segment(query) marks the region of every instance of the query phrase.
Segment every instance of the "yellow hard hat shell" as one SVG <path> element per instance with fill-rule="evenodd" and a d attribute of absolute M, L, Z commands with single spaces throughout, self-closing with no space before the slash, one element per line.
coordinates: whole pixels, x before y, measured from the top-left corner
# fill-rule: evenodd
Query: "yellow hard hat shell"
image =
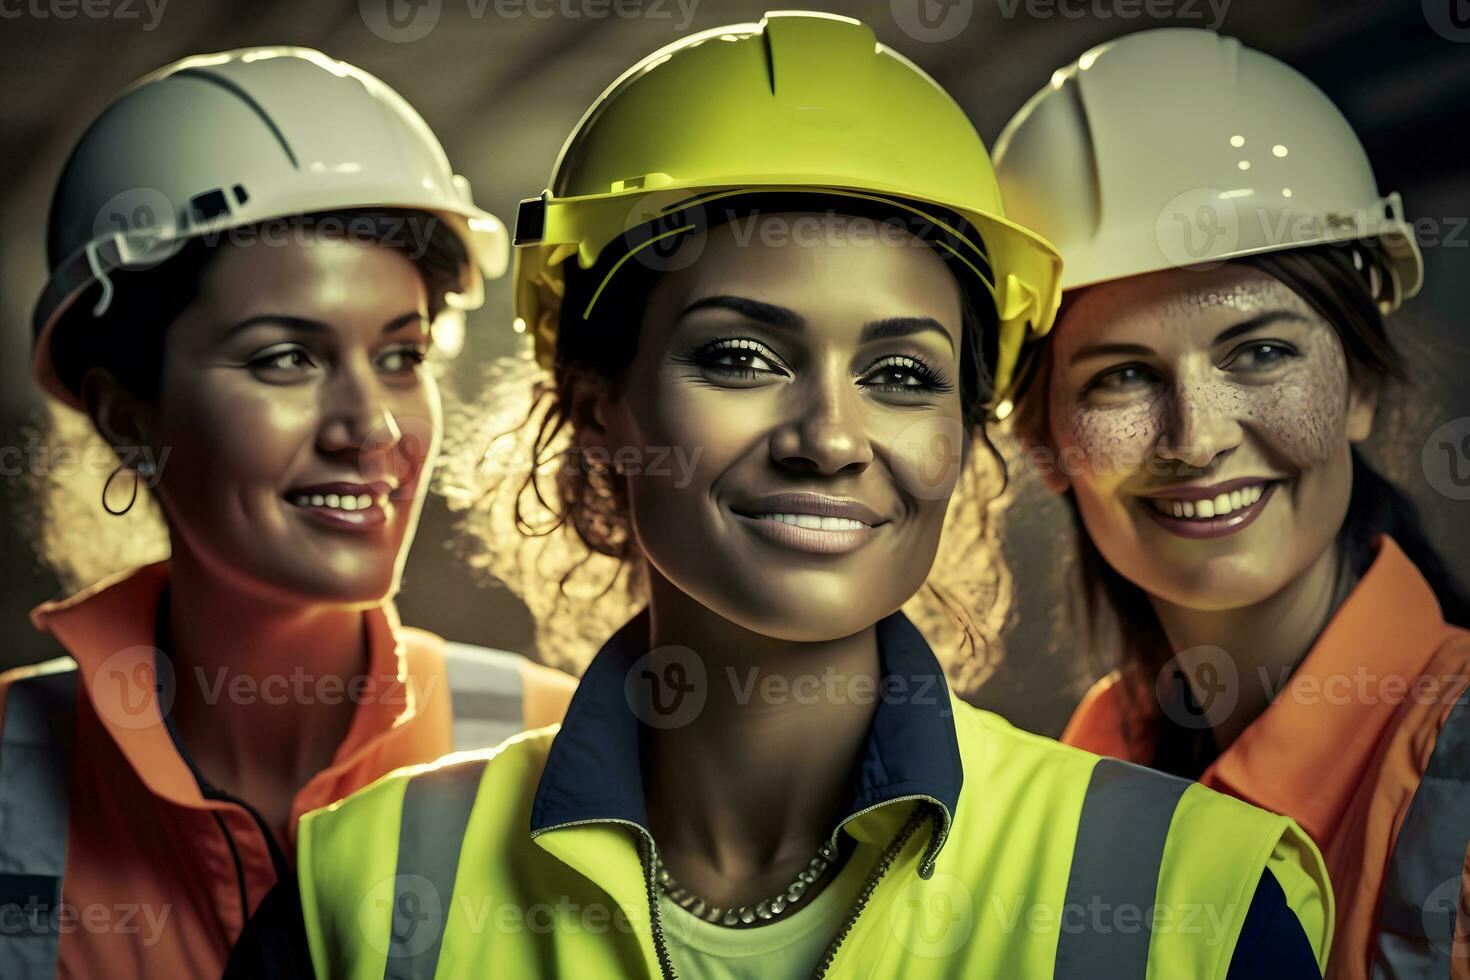
<path fill-rule="evenodd" d="M 693 197 L 753 191 L 830 191 L 839 196 L 904 202 L 922 215 L 925 203 L 954 211 L 979 231 L 994 277 L 981 277 L 995 301 L 1000 327 L 996 388 L 1003 391 L 1026 333 L 1045 334 L 1059 305 L 1061 260 L 1049 242 L 1006 219 L 988 152 L 964 113 L 937 83 L 908 60 L 878 42 L 869 26 L 847 17 L 803 12 L 768 13 L 759 23 L 727 26 L 696 34 L 649 55 L 612 84 L 585 114 L 561 151 L 547 192 L 522 204 L 516 232 L 515 303 L 517 317 L 533 332 L 538 363 L 551 367 L 564 285 L 562 263 L 575 256 L 583 269 L 592 267 L 605 247 L 628 231 L 681 207 Z"/>

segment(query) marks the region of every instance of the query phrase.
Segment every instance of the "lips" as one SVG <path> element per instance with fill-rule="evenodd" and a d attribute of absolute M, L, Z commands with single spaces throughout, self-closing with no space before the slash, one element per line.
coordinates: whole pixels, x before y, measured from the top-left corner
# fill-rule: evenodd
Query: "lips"
<path fill-rule="evenodd" d="M 1242 478 L 1204 487 L 1179 487 L 1155 492 L 1140 498 L 1143 509 L 1155 521 L 1180 536 L 1197 539 L 1222 537 L 1242 530 L 1253 523 L 1266 506 L 1280 480 L 1259 478 Z"/>
<path fill-rule="evenodd" d="M 368 530 L 385 525 L 393 512 L 394 505 L 391 499 L 392 485 L 383 480 L 366 483 L 346 481 L 336 481 L 294 487 L 284 495 L 287 502 L 300 513 L 317 523 L 337 529 L 360 531 Z"/>
<path fill-rule="evenodd" d="M 731 508 L 739 522 L 766 540 L 792 549 L 815 554 L 838 554 L 852 551 L 869 541 L 887 520 L 857 499 L 807 492 L 789 491 L 760 497 Z"/>

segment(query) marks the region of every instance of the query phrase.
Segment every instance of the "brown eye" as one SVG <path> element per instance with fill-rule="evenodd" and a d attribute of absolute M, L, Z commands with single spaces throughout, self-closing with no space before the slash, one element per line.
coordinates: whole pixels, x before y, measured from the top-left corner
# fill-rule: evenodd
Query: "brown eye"
<path fill-rule="evenodd" d="M 305 348 L 294 344 L 270 348 L 262 352 L 248 362 L 248 366 L 254 373 L 278 377 L 303 374 L 316 365 L 310 354 Z"/>
<path fill-rule="evenodd" d="M 382 354 L 378 361 L 380 368 L 391 373 L 398 373 L 411 372 L 424 363 L 428 355 L 427 350 L 416 346 L 409 346 L 390 349 Z"/>
<path fill-rule="evenodd" d="M 912 394 L 934 392 L 948 392 L 953 386 L 937 372 L 919 359 L 904 355 L 896 355 L 881 359 L 868 367 L 860 382 L 878 391 Z"/>
<path fill-rule="evenodd" d="M 787 373 L 780 365 L 780 358 L 766 346 L 757 341 L 745 338 L 716 340 L 697 349 L 690 355 L 689 360 L 709 374 L 736 379 L 752 379 L 785 377 Z"/>

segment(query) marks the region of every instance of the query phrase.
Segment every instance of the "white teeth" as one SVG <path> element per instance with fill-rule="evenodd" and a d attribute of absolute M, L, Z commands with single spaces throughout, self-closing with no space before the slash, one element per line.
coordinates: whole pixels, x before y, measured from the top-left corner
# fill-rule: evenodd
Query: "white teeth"
<path fill-rule="evenodd" d="M 1209 519 L 1224 516 L 1249 506 L 1260 500 L 1266 488 L 1266 484 L 1255 484 L 1243 489 L 1220 494 L 1213 498 L 1194 501 L 1165 498 L 1152 498 L 1147 502 L 1161 513 L 1179 518 Z"/>
<path fill-rule="evenodd" d="M 858 530 L 869 526 L 860 521 L 846 518 L 805 514 L 768 513 L 754 515 L 759 519 L 776 521 L 803 528 L 827 531 L 835 531 Z"/>
<path fill-rule="evenodd" d="M 375 502 L 375 498 L 370 494 L 363 493 L 354 495 L 322 494 L 307 495 L 303 494 L 294 495 L 290 499 L 295 506 L 304 507 L 327 507 L 351 512 L 369 509 Z"/>

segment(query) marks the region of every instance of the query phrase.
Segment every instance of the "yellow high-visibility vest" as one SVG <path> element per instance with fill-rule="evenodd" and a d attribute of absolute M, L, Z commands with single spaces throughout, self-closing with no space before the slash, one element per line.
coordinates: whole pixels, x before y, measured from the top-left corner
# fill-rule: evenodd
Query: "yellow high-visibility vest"
<path fill-rule="evenodd" d="M 870 878 L 817 970 L 830 977 L 1083 977 L 1224 979 L 1250 902 L 1269 867 L 1324 965 L 1333 921 L 1331 892 L 1320 853 L 1294 822 L 1188 782 L 1031 735 L 952 696 L 928 644 L 900 612 L 877 624 L 885 680 L 864 757 L 855 772 L 851 804 L 832 830 L 858 839 L 853 859 L 871 862 Z M 306 929 L 317 974 L 320 978 L 677 977 L 659 920 L 638 753 L 640 726 L 623 688 L 629 667 L 647 648 L 646 611 L 613 636 L 589 667 L 563 725 L 518 736 L 493 749 L 395 773 L 350 798 L 303 818 L 299 833 L 299 875 Z"/>

